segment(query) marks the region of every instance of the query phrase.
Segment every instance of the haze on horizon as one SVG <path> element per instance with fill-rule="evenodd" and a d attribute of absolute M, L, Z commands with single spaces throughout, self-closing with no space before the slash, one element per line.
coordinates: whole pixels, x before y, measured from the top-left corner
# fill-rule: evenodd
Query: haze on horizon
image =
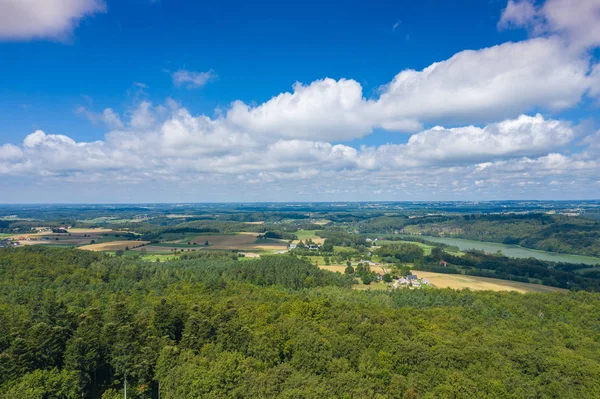
<path fill-rule="evenodd" d="M 102 203 L 464 200 L 529 199 L 600 199 L 600 59 L 600 0 L 517 0 L 486 2 L 473 0 L 451 4 L 399 2 L 286 2 L 263 1 L 249 5 L 238 0 L 208 4 L 179 0 L 0 0 L 0 203 Z"/>

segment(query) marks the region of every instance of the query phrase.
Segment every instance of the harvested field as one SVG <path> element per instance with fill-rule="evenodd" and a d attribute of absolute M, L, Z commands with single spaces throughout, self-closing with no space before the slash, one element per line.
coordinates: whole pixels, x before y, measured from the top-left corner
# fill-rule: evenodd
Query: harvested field
<path fill-rule="evenodd" d="M 481 277 L 473 276 L 447 274 L 419 271 L 412 271 L 420 278 L 425 278 L 431 282 L 436 288 L 446 288 L 461 289 L 468 288 L 472 290 L 507 291 L 515 291 L 523 293 L 538 292 L 566 292 L 568 290 L 535 284 L 530 284 L 505 280 Z"/>
<path fill-rule="evenodd" d="M 344 265 L 330 265 L 326 266 L 324 265 L 320 265 L 319 268 L 325 270 L 331 271 L 334 272 L 338 272 L 343 274 L 346 268 L 346 266 Z"/>
<path fill-rule="evenodd" d="M 69 233 L 76 234 L 97 234 L 113 232 L 115 230 L 103 228 L 73 228 L 68 230 Z"/>
<path fill-rule="evenodd" d="M 324 265 L 324 263 L 323 262 L 319 262 L 319 268 L 335 272 L 344 273 L 347 266 L 348 265 Z M 385 274 L 386 272 L 385 268 L 381 266 L 371 266 L 370 268 L 373 272 Z M 355 269 L 357 265 L 355 261 L 352 265 Z"/>
<path fill-rule="evenodd" d="M 87 245 L 79 247 L 79 249 L 85 250 L 96 251 L 109 251 L 124 250 L 128 247 L 131 249 L 149 243 L 149 241 L 112 241 L 110 242 L 102 243 Z"/>
<path fill-rule="evenodd" d="M 41 238 L 45 236 L 51 235 L 54 233 L 47 231 L 49 232 L 41 232 L 29 234 L 24 234 L 10 235 L 6 237 L 15 240 L 13 239 L 23 238 L 27 239 L 28 238 L 34 239 Z"/>
<path fill-rule="evenodd" d="M 260 255 L 256 253 L 245 252 L 241 252 L 238 254 L 243 255 L 247 258 L 260 258 Z"/>
<path fill-rule="evenodd" d="M 313 222 L 314 224 L 321 225 L 326 225 L 330 223 L 331 223 L 331 221 L 326 219 L 324 219 L 317 221 Z"/>

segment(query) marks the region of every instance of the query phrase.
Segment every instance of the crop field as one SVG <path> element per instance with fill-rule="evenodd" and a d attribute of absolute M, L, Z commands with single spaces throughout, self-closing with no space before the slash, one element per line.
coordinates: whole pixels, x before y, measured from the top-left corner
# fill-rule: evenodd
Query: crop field
<path fill-rule="evenodd" d="M 271 251 L 287 250 L 287 242 L 283 241 L 267 240 L 257 240 L 258 233 L 238 233 L 240 234 L 226 235 L 198 236 L 190 241 L 193 243 L 204 246 L 205 242 L 208 241 L 210 249 L 236 250 L 246 250 L 261 249 Z"/>
<path fill-rule="evenodd" d="M 78 246 L 104 243 L 112 241 L 122 241 L 122 232 L 114 231 L 110 229 L 69 229 L 67 233 L 53 233 L 49 231 L 41 232 L 30 234 L 12 235 L 12 238 L 17 240 L 22 245 L 63 245 Z"/>
<path fill-rule="evenodd" d="M 287 241 L 271 239 L 258 239 L 259 233 L 249 232 L 242 232 L 230 234 L 207 233 L 164 242 L 157 244 L 153 244 L 145 247 L 148 252 L 161 252 L 175 250 L 185 251 L 190 249 L 225 250 L 234 250 L 258 252 L 270 253 L 286 251 L 288 245 Z M 209 245 L 205 245 L 207 241 Z"/>
<path fill-rule="evenodd" d="M 148 241 L 112 241 L 108 242 L 95 244 L 92 244 L 79 247 L 79 249 L 85 250 L 96 251 L 109 251 L 124 250 L 127 248 L 132 248 L 141 246 L 148 243 Z"/>
<path fill-rule="evenodd" d="M 444 288 L 463 289 L 468 288 L 474 291 L 484 290 L 497 291 L 516 291 L 521 293 L 542 292 L 565 292 L 567 291 L 559 288 L 535 284 L 531 284 L 498 279 L 463 275 L 445 274 L 421 271 L 412 271 L 420 278 L 427 278 L 436 288 Z"/>
<path fill-rule="evenodd" d="M 98 217 L 98 218 L 82 220 L 78 220 L 79 223 L 88 224 L 103 224 L 112 223 L 116 224 L 123 223 L 137 223 L 149 220 L 145 217 L 137 218 L 129 218 L 129 219 L 113 217 Z"/>

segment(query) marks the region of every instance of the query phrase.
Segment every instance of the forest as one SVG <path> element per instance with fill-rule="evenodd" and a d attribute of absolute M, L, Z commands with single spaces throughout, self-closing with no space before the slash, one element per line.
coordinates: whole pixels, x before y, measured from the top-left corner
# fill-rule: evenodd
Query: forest
<path fill-rule="evenodd" d="M 147 262 L 64 248 L 30 247 L 0 250 L 0 398 L 22 399 L 123 398 L 125 389 L 129 398 L 159 398 L 171 399 L 204 398 L 522 398 L 595 398 L 600 396 L 600 295 L 587 292 L 534 294 L 458 291 L 445 289 L 362 292 L 349 289 L 349 277 L 325 271 L 292 256 L 265 257 L 255 260 L 235 261 L 226 253 L 167 262 Z"/>

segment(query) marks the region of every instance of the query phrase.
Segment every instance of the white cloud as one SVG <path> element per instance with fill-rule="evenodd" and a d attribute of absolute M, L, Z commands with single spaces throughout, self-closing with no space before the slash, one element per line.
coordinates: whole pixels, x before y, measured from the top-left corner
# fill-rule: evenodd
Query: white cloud
<path fill-rule="evenodd" d="M 524 116 L 481 127 L 469 126 L 454 128 L 435 127 L 413 135 L 406 144 L 356 148 L 346 145 L 317 140 L 277 138 L 237 128 L 224 118 L 214 120 L 202 115 L 193 117 L 188 110 L 172 103 L 165 107 L 144 103 L 131 113 L 122 128 L 108 133 L 103 141 L 78 142 L 69 137 L 36 131 L 25 138 L 21 146 L 6 145 L 0 148 L 0 175 L 30 177 L 41 176 L 46 181 L 109 184 L 127 183 L 184 184 L 188 187 L 201 186 L 230 193 L 242 183 L 249 194 L 255 190 L 271 188 L 266 198 L 278 191 L 280 196 L 298 192 L 298 184 L 310 191 L 339 199 L 349 195 L 354 199 L 385 187 L 382 197 L 400 192 L 416 196 L 437 192 L 464 193 L 490 189 L 511 179 L 525 187 L 531 182 L 539 182 L 550 178 L 554 181 L 575 181 L 584 186 L 589 179 L 599 180 L 596 160 L 554 153 L 575 138 L 574 130 L 568 122 L 546 119 L 540 115 Z M 153 115 L 142 123 L 136 122 L 140 114 Z M 586 142 L 591 148 L 596 139 L 592 135 Z"/>
<path fill-rule="evenodd" d="M 591 50 L 600 43 L 596 35 L 597 2 L 550 0 L 542 7 L 526 1 L 510 1 L 501 19 L 500 27 L 525 26 L 537 37 L 516 43 L 511 42 L 478 50 L 465 50 L 421 70 L 403 70 L 372 97 L 365 97 L 361 84 L 351 79 L 321 79 L 306 84 L 296 83 L 290 92 L 279 94 L 257 105 L 236 101 L 214 117 L 193 114 L 172 100 L 157 106 L 146 100 L 120 114 L 109 107 L 99 114 L 82 107 L 77 110 L 93 122 L 104 122 L 111 130 L 101 142 L 78 142 L 68 137 L 35 131 L 19 147 L 8 144 L 0 147 L 0 176 L 45 176 L 54 181 L 137 182 L 202 183 L 202 187 L 230 193 L 239 184 L 252 184 L 256 189 L 270 187 L 265 199 L 281 190 L 287 192 L 312 192 L 325 195 L 358 195 L 379 190 L 382 195 L 441 193 L 450 195 L 514 193 L 535 186 L 569 184 L 569 193 L 583 192 L 590 181 L 598 181 L 600 171 L 595 160 L 600 152 L 598 133 L 582 140 L 583 151 L 567 155 L 565 149 L 580 134 L 568 122 L 552 119 L 553 112 L 576 107 L 586 95 L 600 96 L 600 64 L 594 64 Z M 406 143 L 356 148 L 342 143 L 368 135 L 378 128 L 394 131 L 415 132 Z M 216 77 L 213 71 L 197 72 L 182 70 L 170 74 L 175 85 L 190 88 L 201 87 Z M 588 30 L 577 24 L 578 18 L 592 25 Z M 534 116 L 522 115 L 531 112 L 543 112 Z"/>
<path fill-rule="evenodd" d="M 498 28 L 523 27 L 527 27 L 533 24 L 538 17 L 538 13 L 533 0 L 525 0 L 519 1 L 509 0 L 505 9 L 503 10 L 501 18 L 498 24 Z"/>
<path fill-rule="evenodd" d="M 87 119 L 93 123 L 103 122 L 108 128 L 115 129 L 123 128 L 123 124 L 118 113 L 116 113 L 113 109 L 109 108 L 105 109 L 102 113 L 96 113 L 90 110 L 83 106 L 79 106 L 73 111 L 77 114 L 85 116 Z"/>
<path fill-rule="evenodd" d="M 204 72 L 196 72 L 182 69 L 175 72 L 171 73 L 174 85 L 178 87 L 182 87 L 183 86 L 190 89 L 199 88 L 205 86 L 209 82 L 217 79 L 216 73 L 212 70 Z"/>
<path fill-rule="evenodd" d="M 354 80 L 342 79 L 338 80 L 328 79 L 318 80 L 306 85 L 296 82 L 291 93 L 283 93 L 260 105 L 252 107 L 239 101 L 233 103 L 227 114 L 227 121 L 256 133 L 287 138 L 343 141 L 363 137 L 379 126 L 387 130 L 412 132 L 420 130 L 424 123 L 478 123 L 513 117 L 521 113 L 539 109 L 554 111 L 575 107 L 585 94 L 596 95 L 600 92 L 600 73 L 597 65 L 590 74 L 590 59 L 587 54 L 573 51 L 558 37 L 532 39 L 516 43 L 508 43 L 476 51 L 468 50 L 460 52 L 447 60 L 435 63 L 421 71 L 405 70 L 396 75 L 392 81 L 380 89 L 380 96 L 376 99 L 364 99 L 361 85 Z"/>
<path fill-rule="evenodd" d="M 138 129 L 147 129 L 153 126 L 155 122 L 155 115 L 152 109 L 152 104 L 148 101 L 142 101 L 137 108 L 134 109 L 131 114 L 130 124 L 133 128 Z"/>
<path fill-rule="evenodd" d="M 0 162 L 3 161 L 7 161 L 16 160 L 22 157 L 22 152 L 20 148 L 14 145 L 10 144 L 5 144 L 1 146 L 0 147 Z"/>
<path fill-rule="evenodd" d="M 377 164 L 384 165 L 394 163 L 399 166 L 413 166 L 477 164 L 491 160 L 528 156 L 541 156 L 553 150 L 562 148 L 574 139 L 575 133 L 569 123 L 553 120 L 546 120 L 539 114 L 533 117 L 522 115 L 516 119 L 488 125 L 483 128 L 472 126 L 446 129 L 440 126 L 412 135 L 406 145 L 383 145 L 375 150 L 363 151 L 366 160 L 361 160 L 372 167 Z"/>
<path fill-rule="evenodd" d="M 597 47 L 600 43 L 600 2 L 596 0 L 548 0 L 542 5 L 537 8 L 533 0 L 509 0 L 499 23 L 500 28 L 514 27 L 525 27 L 531 30 L 534 35 L 551 34 L 560 35 L 566 39 L 571 45 L 584 48 L 589 47 Z"/>
<path fill-rule="evenodd" d="M 83 18 L 106 11 L 106 6 L 104 0 L 0 0 L 0 39 L 11 40 L 24 40 L 38 38 L 63 39 L 69 36 Z"/>
<path fill-rule="evenodd" d="M 417 124 L 421 122 L 458 121 L 483 121 L 509 117 L 538 108 L 557 110 L 568 108 L 577 104 L 593 83 L 588 75 L 589 61 L 587 57 L 567 50 L 560 39 L 554 38 L 538 38 L 516 43 L 508 43 L 476 51 L 467 50 L 458 53 L 446 61 L 435 63 L 421 71 L 406 70 L 396 75 L 392 82 L 382 88 L 381 98 L 371 107 L 369 114 L 375 114 L 383 127 L 393 128 L 397 124 Z"/>
<path fill-rule="evenodd" d="M 315 81 L 308 85 L 297 83 L 293 86 L 293 93 L 283 93 L 256 107 L 251 107 L 240 101 L 235 102 L 227 113 L 227 121 L 238 127 L 255 133 L 286 138 L 313 139 L 340 141 L 361 137 L 371 132 L 374 123 L 370 116 L 366 113 L 368 101 L 363 98 L 361 85 L 357 81 L 342 79 L 338 81 L 328 78 L 321 80 Z"/>
<path fill-rule="evenodd" d="M 103 111 L 102 115 L 102 119 L 105 124 L 109 127 L 112 128 L 123 128 L 123 124 L 121 120 L 119 115 L 112 109 L 108 108 Z"/>

